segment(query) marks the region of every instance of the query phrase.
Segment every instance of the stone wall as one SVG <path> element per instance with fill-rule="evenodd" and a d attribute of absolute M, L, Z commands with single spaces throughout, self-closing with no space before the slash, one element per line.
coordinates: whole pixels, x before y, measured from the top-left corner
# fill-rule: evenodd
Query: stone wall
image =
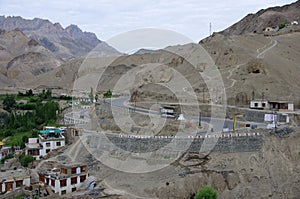
<path fill-rule="evenodd" d="M 197 138 L 192 141 L 188 139 L 175 139 L 174 141 L 176 147 L 171 148 L 167 145 L 173 140 L 170 138 L 159 139 L 157 138 L 145 138 L 141 139 L 112 136 L 108 138 L 117 146 L 126 151 L 137 153 L 142 153 L 154 151 L 165 147 L 166 151 L 179 151 L 184 148 L 188 148 L 188 151 L 193 152 L 199 152 L 204 141 L 204 138 Z M 213 139 L 217 138 L 206 138 L 205 141 L 209 149 L 213 147 L 213 151 L 218 152 L 226 153 L 245 152 L 258 151 L 262 148 L 263 142 L 263 136 L 244 136 L 242 137 L 229 137 L 219 138 L 216 144 Z M 208 146 L 212 143 L 212 147 Z"/>

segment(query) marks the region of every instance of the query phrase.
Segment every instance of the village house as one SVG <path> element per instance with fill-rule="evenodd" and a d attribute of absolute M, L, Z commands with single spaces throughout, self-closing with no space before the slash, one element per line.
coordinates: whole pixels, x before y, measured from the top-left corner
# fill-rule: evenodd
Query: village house
<path fill-rule="evenodd" d="M 250 108 L 255 109 L 269 109 L 269 105 L 268 100 L 258 99 L 254 99 L 256 100 L 251 100 L 250 103 Z"/>
<path fill-rule="evenodd" d="M 20 169 L 16 170 L 12 170 L 2 171 L 0 173 L 0 180 L 1 178 L 0 185 L 0 192 L 13 191 L 17 189 L 25 186 L 28 187 L 30 186 L 30 177 L 27 173 L 26 170 Z"/>
<path fill-rule="evenodd" d="M 269 110 L 284 111 L 294 111 L 294 106 L 293 102 L 285 101 L 275 101 L 263 100 L 259 100 L 255 99 L 250 101 L 250 108 L 253 109 Z"/>
<path fill-rule="evenodd" d="M 44 156 L 51 151 L 62 147 L 65 146 L 65 137 L 61 134 L 64 132 L 60 129 L 54 128 L 47 128 L 45 129 L 40 131 L 39 137 L 37 138 L 30 138 L 28 139 L 28 143 L 26 145 L 25 154 L 28 155 L 32 155 L 37 160 Z"/>
<path fill-rule="evenodd" d="M 39 182 L 44 186 L 49 186 L 51 190 L 55 193 L 57 193 L 60 195 L 69 194 L 79 189 L 88 177 L 87 167 L 86 165 L 77 163 L 78 164 L 66 165 L 61 165 L 60 168 L 54 168 L 50 170 L 40 171 L 39 174 Z"/>

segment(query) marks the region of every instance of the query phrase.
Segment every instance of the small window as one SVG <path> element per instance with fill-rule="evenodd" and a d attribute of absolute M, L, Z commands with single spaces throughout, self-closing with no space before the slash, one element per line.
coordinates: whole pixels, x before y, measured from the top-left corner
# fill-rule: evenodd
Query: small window
<path fill-rule="evenodd" d="M 46 149 L 46 153 L 49 153 L 50 151 L 50 149 Z"/>
<path fill-rule="evenodd" d="M 82 172 L 85 172 L 86 170 L 86 166 L 82 166 L 80 167 Z"/>
<path fill-rule="evenodd" d="M 257 107 L 258 107 L 258 103 L 254 103 L 254 106 Z"/>
<path fill-rule="evenodd" d="M 40 182 L 44 182 L 45 176 L 43 174 L 39 174 L 39 180 Z"/>
<path fill-rule="evenodd" d="M 50 143 L 48 141 L 46 144 L 46 147 L 50 147 Z"/>
<path fill-rule="evenodd" d="M 23 184 L 23 180 L 20 180 L 16 181 L 16 187 L 21 187 Z"/>
<path fill-rule="evenodd" d="M 64 187 L 67 186 L 67 179 L 61 179 L 60 182 L 60 187 Z"/>
<path fill-rule="evenodd" d="M 71 180 L 71 185 L 77 184 L 77 177 L 72 177 Z"/>
<path fill-rule="evenodd" d="M 66 194 L 66 190 L 62 190 L 64 191 L 61 191 L 61 195 L 65 195 Z"/>
<path fill-rule="evenodd" d="M 61 146 L 61 142 L 56 142 L 56 146 Z"/>
<path fill-rule="evenodd" d="M 72 167 L 71 170 L 71 174 L 76 174 L 76 167 Z"/>
<path fill-rule="evenodd" d="M 80 182 L 84 182 L 86 178 L 86 175 L 82 175 L 84 176 L 80 176 Z"/>
<path fill-rule="evenodd" d="M 65 168 L 61 168 L 61 173 L 63 174 L 67 174 L 67 169 Z"/>
<path fill-rule="evenodd" d="M 264 103 L 262 103 L 262 107 L 266 107 L 266 104 Z"/>
<path fill-rule="evenodd" d="M 76 191 L 76 187 L 74 187 L 73 189 L 72 187 L 72 192 Z"/>
<path fill-rule="evenodd" d="M 51 186 L 55 187 L 55 180 L 53 179 L 51 179 Z"/>

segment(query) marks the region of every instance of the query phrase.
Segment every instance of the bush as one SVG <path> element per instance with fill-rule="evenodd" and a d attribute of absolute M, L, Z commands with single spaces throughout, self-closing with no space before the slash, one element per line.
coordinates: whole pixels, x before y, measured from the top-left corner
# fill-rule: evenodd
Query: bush
<path fill-rule="evenodd" d="M 280 30 L 281 29 L 283 28 L 287 25 L 286 24 L 285 22 L 281 22 L 278 26 Z"/>
<path fill-rule="evenodd" d="M 196 195 L 196 199 L 217 199 L 217 191 L 211 187 L 210 186 L 206 186 L 198 190 L 197 194 Z"/>
<path fill-rule="evenodd" d="M 27 167 L 28 167 L 28 164 L 34 161 L 34 157 L 30 155 L 23 155 L 19 157 L 19 161 L 22 166 Z"/>

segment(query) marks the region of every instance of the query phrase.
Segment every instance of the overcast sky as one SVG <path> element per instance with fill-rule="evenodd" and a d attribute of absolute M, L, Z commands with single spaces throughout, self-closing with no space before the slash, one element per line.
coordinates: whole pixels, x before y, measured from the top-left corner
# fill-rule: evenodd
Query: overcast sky
<path fill-rule="evenodd" d="M 82 30 L 96 33 L 100 40 L 106 40 L 120 33 L 141 28 L 161 28 L 176 31 L 188 37 L 197 42 L 209 35 L 209 24 L 211 21 L 213 33 L 224 29 L 238 21 L 249 13 L 254 13 L 261 9 L 294 2 L 297 0 L 254 0 L 250 1 L 232 0 L 168 0 L 74 0 L 67 1 L 57 0 L 0 0 L 0 15 L 11 16 L 22 16 L 23 18 L 32 19 L 36 17 L 45 19 L 49 19 L 52 23 L 59 22 L 64 27 L 73 24 L 78 25 Z"/>

